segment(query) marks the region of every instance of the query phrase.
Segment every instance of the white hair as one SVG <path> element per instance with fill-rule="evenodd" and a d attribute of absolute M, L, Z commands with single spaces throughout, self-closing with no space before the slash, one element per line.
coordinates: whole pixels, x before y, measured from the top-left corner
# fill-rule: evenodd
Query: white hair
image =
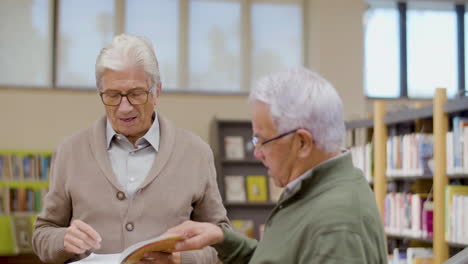
<path fill-rule="evenodd" d="M 343 117 L 343 105 L 341 99 L 332 85 L 318 74 L 307 69 L 301 67 L 269 75 L 260 79 L 251 91 L 249 98 L 249 103 L 260 101 L 270 106 L 270 115 L 279 133 L 284 133 L 293 129 L 302 128 L 307 130 L 312 133 L 317 148 L 327 153 L 332 153 L 337 151 L 341 148 L 345 132 L 345 127 Z"/>
<path fill-rule="evenodd" d="M 101 81 L 103 75 L 106 69 L 109 69 L 117 71 L 123 71 L 129 69 L 133 69 L 141 66 L 148 76 L 148 85 L 150 89 L 160 84 L 160 76 L 158 62 L 151 42 L 143 37 L 123 34 L 114 37 L 111 43 L 102 49 L 96 61 L 95 73 L 96 75 L 96 83 L 98 90 L 102 90 Z M 153 89 L 153 93 L 156 94 L 157 89 Z"/>

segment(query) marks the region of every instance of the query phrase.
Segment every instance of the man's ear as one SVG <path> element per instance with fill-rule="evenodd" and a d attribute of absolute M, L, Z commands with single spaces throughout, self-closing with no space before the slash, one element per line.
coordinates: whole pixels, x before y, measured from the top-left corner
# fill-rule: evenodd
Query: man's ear
<path fill-rule="evenodd" d="M 308 131 L 304 129 L 299 129 L 296 133 L 298 137 L 299 141 L 299 156 L 304 157 L 308 157 L 312 151 L 315 146 L 313 135 Z"/>
<path fill-rule="evenodd" d="M 162 87 L 162 86 L 161 82 L 159 82 L 156 87 L 157 91 L 156 89 L 156 97 L 159 97 Z"/>

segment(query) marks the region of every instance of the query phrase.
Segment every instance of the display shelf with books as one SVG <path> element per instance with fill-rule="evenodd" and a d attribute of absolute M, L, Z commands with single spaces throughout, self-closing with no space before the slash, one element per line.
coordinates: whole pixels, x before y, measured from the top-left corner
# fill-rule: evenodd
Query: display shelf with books
<path fill-rule="evenodd" d="M 346 148 L 350 150 L 352 155 L 353 163 L 356 167 L 362 170 L 367 181 L 371 184 L 373 183 L 373 139 L 372 141 L 373 133 L 373 126 L 372 119 L 364 119 L 360 120 L 354 120 L 345 122 L 346 130 L 345 142 L 344 143 Z"/>
<path fill-rule="evenodd" d="M 229 218 L 248 222 L 253 224 L 252 230 L 255 238 L 260 238 L 260 226 L 264 224 L 270 212 L 274 207 L 282 192 L 282 189 L 275 186 L 271 178 L 267 176 L 267 171 L 262 162 L 254 158 L 254 148 L 251 142 L 252 132 L 250 121 L 244 120 L 221 120 L 215 119 L 213 122 L 212 137 L 212 144 L 215 154 L 218 177 L 218 183 Z"/>
<path fill-rule="evenodd" d="M 467 182 L 466 171 L 468 163 L 467 153 L 468 143 L 464 136 L 468 131 L 467 126 L 463 123 L 468 114 L 468 97 L 451 100 L 446 100 L 445 89 L 437 89 L 432 105 L 426 106 L 416 109 L 406 109 L 390 113 L 385 113 L 385 104 L 381 101 L 375 102 L 374 109 L 374 168 L 374 189 L 377 202 L 385 223 L 389 246 L 398 248 L 411 246 L 415 242 L 429 243 L 433 247 L 434 257 L 434 263 L 442 263 L 464 246 L 464 230 L 468 230 L 468 226 L 464 212 L 465 201 L 462 195 L 454 195 L 453 202 L 446 193 L 455 184 L 465 186 Z M 432 226 L 432 230 L 425 230 L 422 225 L 424 221 Z M 383 158 L 380 153 L 386 153 Z"/>
<path fill-rule="evenodd" d="M 33 226 L 36 216 L 42 208 L 42 203 L 49 186 L 49 181 L 50 164 L 52 157 L 52 152 L 44 151 L 23 151 L 5 150 L 0 152 L 0 228 L 1 232 L 0 245 L 0 263 L 42 263 L 32 254 L 31 241 Z"/>

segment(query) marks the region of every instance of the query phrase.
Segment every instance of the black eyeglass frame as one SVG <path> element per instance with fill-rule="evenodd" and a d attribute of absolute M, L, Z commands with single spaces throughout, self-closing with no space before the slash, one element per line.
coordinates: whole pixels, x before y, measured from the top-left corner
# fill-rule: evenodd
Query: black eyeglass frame
<path fill-rule="evenodd" d="M 99 93 L 101 98 L 102 103 L 107 106 L 117 106 L 121 104 L 123 96 L 124 97 L 126 97 L 128 102 L 132 105 L 143 105 L 147 103 L 148 101 L 149 93 L 151 93 L 153 89 L 154 88 L 151 88 L 147 90 L 130 91 L 129 93 L 119 93 L 118 95 L 120 95 L 120 99 L 118 103 L 116 104 L 106 104 L 104 101 L 103 94 L 104 96 L 105 92 L 101 92 Z M 136 104 L 131 102 L 131 101 L 128 96 L 129 95 L 133 93 L 134 92 L 145 92 L 146 94 L 146 98 L 145 102 Z M 117 96 L 117 92 L 116 94 Z"/>
<path fill-rule="evenodd" d="M 292 130 L 281 134 L 270 139 L 264 141 L 260 143 L 257 141 L 259 141 L 258 137 L 252 137 L 251 141 L 254 146 L 254 147 L 261 146 L 286 136 L 290 134 L 295 133 L 299 128 Z"/>

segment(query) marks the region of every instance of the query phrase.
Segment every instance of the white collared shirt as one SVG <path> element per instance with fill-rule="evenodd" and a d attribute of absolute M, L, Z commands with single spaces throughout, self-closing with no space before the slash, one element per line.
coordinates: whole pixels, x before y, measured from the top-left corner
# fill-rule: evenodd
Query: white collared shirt
<path fill-rule="evenodd" d="M 128 197 L 132 197 L 138 188 L 144 181 L 154 162 L 156 155 L 159 150 L 160 136 L 160 129 L 157 114 L 156 114 L 152 125 L 144 136 L 140 138 L 136 141 L 136 147 L 123 135 L 115 132 L 109 120 L 107 120 L 106 129 L 107 151 L 111 162 L 112 168 L 116 176 L 118 181 L 124 189 L 125 192 Z"/>

